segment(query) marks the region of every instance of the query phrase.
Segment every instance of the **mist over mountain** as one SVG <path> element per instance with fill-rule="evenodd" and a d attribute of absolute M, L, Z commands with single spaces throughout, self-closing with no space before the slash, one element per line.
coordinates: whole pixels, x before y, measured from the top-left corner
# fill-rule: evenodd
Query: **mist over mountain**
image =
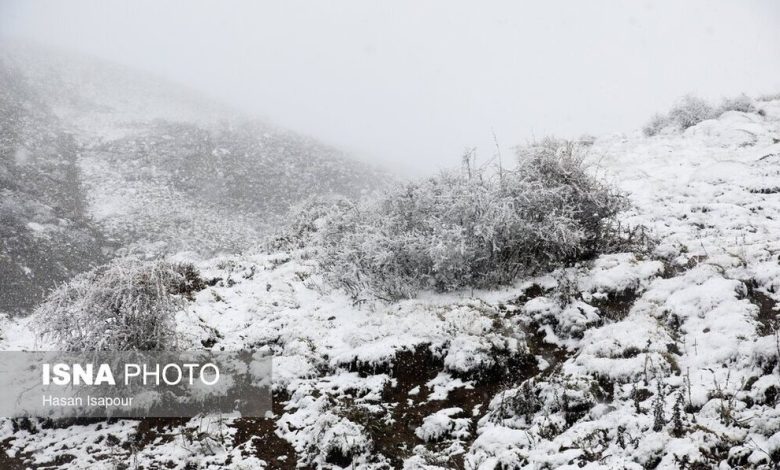
<path fill-rule="evenodd" d="M 56 283 L 69 279 L 73 275 L 103 261 L 105 257 L 100 249 L 102 234 L 90 221 L 86 212 L 86 198 L 80 175 L 77 145 L 72 134 L 68 133 L 31 88 L 12 69 L 2 66 L 0 70 L 0 196 L 0 253 L 0 276 L 4 284 L 0 296 L 0 311 L 18 311 L 31 307 Z"/>
<path fill-rule="evenodd" d="M 2 120 L 0 178 L 3 256 L 0 260 L 0 277 L 11 287 L 0 294 L 0 310 L 19 311 L 34 306 L 50 287 L 114 256 L 132 254 L 148 258 L 188 251 L 200 257 L 222 252 L 239 252 L 256 245 L 292 205 L 308 197 L 333 194 L 354 196 L 383 186 L 390 176 L 311 138 L 252 119 L 185 88 L 116 64 L 19 42 L 4 42 L 0 50 L 0 116 Z"/>

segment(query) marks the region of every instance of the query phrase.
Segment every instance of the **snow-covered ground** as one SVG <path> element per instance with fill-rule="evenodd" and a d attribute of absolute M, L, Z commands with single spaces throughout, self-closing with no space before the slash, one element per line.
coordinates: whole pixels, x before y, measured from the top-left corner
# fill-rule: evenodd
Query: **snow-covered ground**
<path fill-rule="evenodd" d="M 634 206 L 620 217 L 625 226 L 644 226 L 660 241 L 653 255 L 612 254 L 498 290 L 425 295 L 400 303 L 353 303 L 347 295 L 323 283 L 306 251 L 225 257 L 201 262 L 202 276 L 211 282 L 177 318 L 183 345 L 194 348 L 263 349 L 273 352 L 275 403 L 273 420 L 251 420 L 229 417 L 84 423 L 2 422 L 0 438 L 10 456 L 0 466 L 48 465 L 66 468 L 291 468 L 297 466 L 329 468 L 486 469 L 531 468 L 772 468 L 780 459 L 780 346 L 774 308 L 780 282 L 780 100 L 756 103 L 760 113 L 730 112 L 681 132 L 667 132 L 648 138 L 639 133 L 598 138 L 588 153 L 594 171 L 625 190 Z M 3 322 L 0 349 L 42 349 L 22 320 Z"/>

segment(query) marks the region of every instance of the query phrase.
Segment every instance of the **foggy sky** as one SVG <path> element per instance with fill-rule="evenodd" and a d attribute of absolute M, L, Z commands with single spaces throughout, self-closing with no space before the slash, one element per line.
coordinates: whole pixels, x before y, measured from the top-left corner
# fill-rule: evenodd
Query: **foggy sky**
<path fill-rule="evenodd" d="M 457 164 L 464 148 L 476 146 L 482 161 L 494 155 L 493 130 L 507 158 L 513 145 L 550 134 L 573 137 L 639 128 L 654 112 L 667 110 L 677 97 L 690 92 L 712 99 L 744 92 L 756 94 L 780 91 L 780 1 L 551 2 L 478 1 L 280 1 L 276 2 L 142 1 L 0 1 L 0 34 L 25 37 L 107 58 L 169 77 L 279 125 L 320 138 L 364 158 L 408 171 L 423 172 Z"/>

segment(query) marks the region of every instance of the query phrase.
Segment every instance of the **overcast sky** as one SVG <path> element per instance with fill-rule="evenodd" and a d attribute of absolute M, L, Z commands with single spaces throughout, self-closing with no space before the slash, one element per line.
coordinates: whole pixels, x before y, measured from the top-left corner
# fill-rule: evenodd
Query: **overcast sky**
<path fill-rule="evenodd" d="M 177 1 L 0 1 L 0 34 L 27 37 L 93 54 L 164 75 L 283 126 L 318 137 L 368 159 L 420 172 L 457 164 L 464 147 L 476 146 L 483 160 L 494 154 L 492 131 L 506 152 L 516 144 L 551 133 L 571 137 L 639 128 L 653 112 L 666 110 L 682 93 L 693 92 L 712 99 L 744 92 L 752 94 L 780 91 L 780 1 L 599 1 L 595 2 L 439 1 Z"/>

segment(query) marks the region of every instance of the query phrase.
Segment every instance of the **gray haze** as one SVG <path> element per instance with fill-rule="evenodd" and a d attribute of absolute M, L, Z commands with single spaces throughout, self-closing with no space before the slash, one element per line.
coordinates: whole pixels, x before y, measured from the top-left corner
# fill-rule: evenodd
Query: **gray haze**
<path fill-rule="evenodd" d="M 534 2 L 370 1 L 308 2 L 6 1 L 0 0 L 0 33 L 70 48 L 147 70 L 185 84 L 275 123 L 317 137 L 364 158 L 407 171 L 424 172 L 455 164 L 465 147 L 477 146 L 481 159 L 494 155 L 493 130 L 505 153 L 515 144 L 551 133 L 572 137 L 638 128 L 653 112 L 666 110 L 677 97 L 690 91 L 711 99 L 743 92 L 754 94 L 780 91 L 780 3 L 775 1 L 607 2 Z"/>

